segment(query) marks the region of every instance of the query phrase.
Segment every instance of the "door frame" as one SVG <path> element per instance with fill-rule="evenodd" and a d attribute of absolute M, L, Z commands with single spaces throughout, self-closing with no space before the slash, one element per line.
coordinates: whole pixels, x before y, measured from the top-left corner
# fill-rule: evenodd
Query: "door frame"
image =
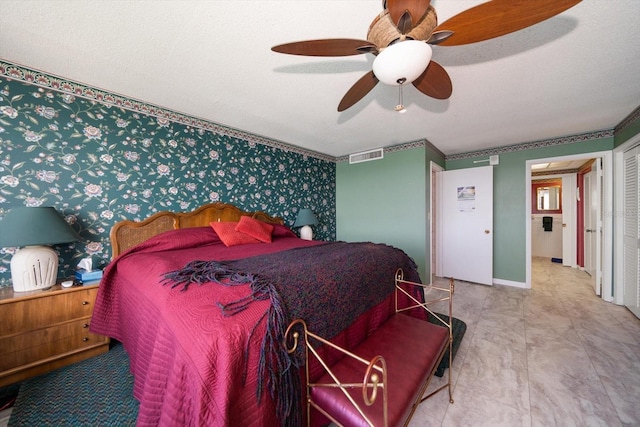
<path fill-rule="evenodd" d="M 639 133 L 626 142 L 614 149 L 614 156 L 615 172 L 614 181 L 615 203 L 615 210 L 613 211 L 618 219 L 624 215 L 624 200 L 623 196 L 624 186 L 624 152 L 629 150 L 640 144 L 640 133 Z M 623 285 L 624 271 L 624 261 L 622 256 L 617 256 L 614 262 L 613 272 L 620 289 L 614 289 L 613 302 L 620 305 L 624 305 L 623 295 L 624 289 Z M 624 233 L 623 222 L 619 220 L 615 222 L 614 236 L 615 234 L 615 251 L 618 255 L 623 253 Z"/>
<path fill-rule="evenodd" d="M 439 251 L 442 246 L 442 233 L 437 233 L 437 228 L 439 217 L 438 213 L 440 192 L 439 188 L 440 182 L 439 173 L 445 171 L 444 167 L 430 160 L 431 192 L 431 199 L 429 211 L 429 222 L 430 238 L 429 245 L 431 251 L 430 256 L 429 283 L 432 283 L 432 278 L 442 271 L 441 257 Z"/>
<path fill-rule="evenodd" d="M 577 204 L 576 202 L 578 194 L 577 183 L 577 174 L 564 174 L 560 175 L 562 180 L 563 210 L 562 216 L 563 230 L 562 240 L 563 244 L 562 252 L 563 256 L 563 266 L 574 268 L 578 268 L 577 261 Z"/>
<path fill-rule="evenodd" d="M 592 279 L 595 292 L 597 296 L 601 296 L 602 292 L 602 235 L 601 231 L 602 219 L 600 216 L 601 209 L 600 202 L 602 193 L 601 178 L 602 172 L 599 159 L 596 159 L 589 172 L 584 174 L 584 186 L 583 195 L 585 202 L 583 206 L 584 216 L 585 220 L 582 232 L 584 237 L 583 254 L 584 252 L 584 270 Z M 593 210 L 593 198 L 595 194 L 596 200 L 596 208 Z M 588 237 L 586 233 L 590 229 Z"/>
<path fill-rule="evenodd" d="M 535 164 L 562 161 L 568 161 L 589 158 L 602 158 L 603 166 L 603 175 L 602 198 L 604 206 L 602 208 L 603 215 L 602 222 L 603 232 L 602 245 L 602 298 L 609 302 L 613 302 L 612 286 L 613 256 L 613 223 L 612 219 L 613 205 L 613 151 L 601 151 L 597 152 L 535 159 L 525 161 L 525 202 L 526 274 L 525 288 L 531 288 L 531 277 L 532 273 L 531 258 L 531 183 L 532 179 L 531 166 Z"/>

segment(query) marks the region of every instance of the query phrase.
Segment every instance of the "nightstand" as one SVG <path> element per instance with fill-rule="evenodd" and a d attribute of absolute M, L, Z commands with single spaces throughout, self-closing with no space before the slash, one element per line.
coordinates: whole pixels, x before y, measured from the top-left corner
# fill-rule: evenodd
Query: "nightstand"
<path fill-rule="evenodd" d="M 28 378 L 107 352 L 109 348 L 109 338 L 90 333 L 89 326 L 98 289 L 98 284 L 65 288 L 57 284 L 49 289 L 15 293 L 11 287 L 0 289 L 0 387 L 22 381 Z"/>

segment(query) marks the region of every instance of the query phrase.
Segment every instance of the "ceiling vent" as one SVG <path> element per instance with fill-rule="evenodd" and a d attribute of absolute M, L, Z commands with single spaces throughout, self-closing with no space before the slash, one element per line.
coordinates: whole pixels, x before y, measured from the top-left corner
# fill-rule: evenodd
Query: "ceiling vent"
<path fill-rule="evenodd" d="M 382 159 L 384 156 L 384 152 L 382 148 L 377 149 L 349 155 L 349 163 L 351 164 L 369 161 Z"/>

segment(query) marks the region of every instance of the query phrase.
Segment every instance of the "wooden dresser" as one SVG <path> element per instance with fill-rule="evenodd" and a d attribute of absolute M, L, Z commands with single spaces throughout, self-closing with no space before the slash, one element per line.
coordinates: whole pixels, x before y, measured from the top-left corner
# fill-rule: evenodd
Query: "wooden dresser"
<path fill-rule="evenodd" d="M 23 292 L 15 292 L 10 288 L 0 288 L 0 387 L 27 379 L 108 351 L 110 338 L 90 333 L 89 326 L 99 285 L 78 286 L 63 288 L 58 284 L 47 290 Z"/>

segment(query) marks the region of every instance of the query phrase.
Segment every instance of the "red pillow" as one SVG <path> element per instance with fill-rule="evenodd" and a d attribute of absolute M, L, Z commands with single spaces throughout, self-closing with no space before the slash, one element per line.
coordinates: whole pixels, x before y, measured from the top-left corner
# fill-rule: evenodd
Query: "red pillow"
<path fill-rule="evenodd" d="M 274 226 L 259 220 L 243 215 L 235 228 L 235 230 L 250 236 L 265 243 L 272 243 L 272 233 Z"/>
<path fill-rule="evenodd" d="M 260 241 L 246 234 L 236 231 L 237 222 L 211 222 L 210 224 L 213 229 L 218 235 L 224 244 L 228 247 L 238 245 L 254 243 L 260 243 Z"/>
<path fill-rule="evenodd" d="M 272 233 L 272 237 L 288 237 L 299 238 L 291 229 L 284 225 L 276 224 L 274 224 L 274 228 Z"/>

